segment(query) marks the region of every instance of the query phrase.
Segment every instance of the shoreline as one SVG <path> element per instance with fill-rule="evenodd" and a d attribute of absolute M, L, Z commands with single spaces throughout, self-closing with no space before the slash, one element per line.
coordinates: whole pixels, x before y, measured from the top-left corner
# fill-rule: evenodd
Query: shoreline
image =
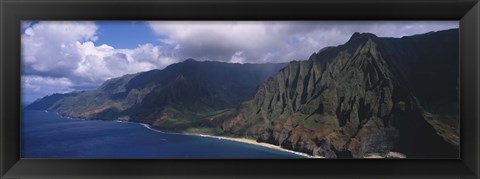
<path fill-rule="evenodd" d="M 143 123 L 134 122 L 119 120 L 111 120 L 112 122 L 125 123 L 129 123 L 143 126 L 144 127 L 155 132 L 164 133 L 164 134 L 185 135 L 203 137 L 213 138 L 221 140 L 226 140 L 247 144 L 254 145 L 267 148 L 281 151 L 286 152 L 297 155 L 309 158 L 324 158 L 326 157 L 319 156 L 315 156 L 304 153 L 286 149 L 279 146 L 267 143 L 257 142 L 256 140 L 244 138 L 237 138 L 231 137 L 217 136 L 205 134 L 186 133 L 168 132 L 162 131 L 151 127 L 150 125 Z M 75 120 L 87 120 L 83 118 L 74 118 L 66 116 L 63 116 Z M 57 113 L 55 114 L 59 115 L 61 114 Z M 45 110 L 44 112 L 49 112 Z"/>
<path fill-rule="evenodd" d="M 231 137 L 217 136 L 205 134 L 186 133 L 168 132 L 162 131 L 151 127 L 151 126 L 147 124 L 134 122 L 115 120 L 115 122 L 137 124 L 143 126 L 148 129 L 153 131 L 156 132 L 167 134 L 183 135 L 194 136 L 212 138 L 222 140 L 226 140 L 236 142 L 253 145 L 259 146 L 267 148 L 281 151 L 286 152 L 297 155 L 309 158 L 324 158 L 326 157 L 317 156 L 313 156 L 305 153 L 289 150 L 276 145 L 271 144 L 267 143 L 257 142 L 256 140 L 244 138 L 237 138 Z"/>
<path fill-rule="evenodd" d="M 232 137 L 218 136 L 206 134 L 190 133 L 168 132 L 162 131 L 158 129 L 153 128 L 148 124 L 143 123 L 126 121 L 122 120 L 113 120 L 93 119 L 96 120 L 109 121 L 113 122 L 124 123 L 129 123 L 142 126 L 152 131 L 160 133 L 176 135 L 182 135 L 202 137 L 215 138 L 213 139 L 226 140 L 241 143 L 253 145 L 267 148 L 285 152 L 309 158 L 327 158 L 322 156 L 315 156 L 304 153 L 286 149 L 276 145 L 268 143 L 258 142 L 253 139 L 242 138 Z M 361 158 L 366 159 L 391 158 L 403 159 L 407 158 L 404 154 L 397 152 L 390 151 L 383 156 L 379 153 L 367 153 Z M 84 118 L 62 116 L 72 120 L 88 120 Z M 44 110 L 45 113 L 50 111 Z M 56 114 L 61 116 L 57 111 Z"/>
<path fill-rule="evenodd" d="M 275 145 L 267 143 L 257 142 L 256 140 L 244 138 L 237 138 L 231 137 L 217 136 L 205 134 L 185 133 L 171 132 L 167 132 L 163 131 L 153 128 L 149 125 L 144 123 L 125 121 L 116 119 L 118 120 L 109 120 L 113 122 L 124 123 L 129 123 L 143 126 L 144 127 L 155 132 L 164 133 L 164 134 L 185 135 L 202 137 L 215 138 L 213 139 L 226 140 L 247 144 L 254 145 L 271 149 L 286 152 L 297 155 L 309 158 L 324 158 L 326 157 L 319 156 L 315 156 L 304 153 L 291 150 L 283 148 L 280 146 Z M 84 118 L 77 118 L 65 116 L 62 117 L 66 117 L 75 120 L 87 120 Z M 61 116 L 57 111 L 56 114 Z M 44 112 L 48 112 L 46 109 Z M 97 120 L 101 120 L 103 119 L 99 119 Z"/>
<path fill-rule="evenodd" d="M 283 148 L 279 146 L 267 143 L 257 142 L 256 140 L 244 138 L 225 137 L 221 136 L 217 136 L 201 134 L 186 134 L 188 135 L 192 135 L 196 136 L 205 137 L 214 138 L 222 140 L 227 140 L 242 143 L 248 144 L 265 147 L 271 149 L 278 150 L 294 154 L 302 156 L 309 158 L 326 158 L 324 157 L 318 156 L 314 156 L 303 153 L 290 150 Z"/>

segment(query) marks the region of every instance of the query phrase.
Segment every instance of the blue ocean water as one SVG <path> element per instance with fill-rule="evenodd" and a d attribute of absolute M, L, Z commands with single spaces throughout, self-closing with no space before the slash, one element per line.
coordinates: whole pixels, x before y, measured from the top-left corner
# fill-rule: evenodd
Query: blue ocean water
<path fill-rule="evenodd" d="M 77 159 L 84 158 L 152 158 L 156 159 L 163 158 L 187 158 L 191 159 L 206 158 L 306 158 L 303 156 L 259 146 L 231 141 L 205 137 L 187 135 L 162 133 L 151 130 L 139 124 L 97 120 L 83 120 L 66 118 L 52 112 L 25 110 L 22 115 L 21 144 L 21 152 L 22 158 L 73 158 Z"/>

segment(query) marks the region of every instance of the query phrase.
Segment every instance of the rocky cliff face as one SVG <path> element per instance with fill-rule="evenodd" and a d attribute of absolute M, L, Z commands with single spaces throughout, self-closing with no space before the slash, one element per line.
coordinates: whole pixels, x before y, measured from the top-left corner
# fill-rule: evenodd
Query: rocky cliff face
<path fill-rule="evenodd" d="M 385 153 L 391 151 L 401 152 L 410 157 L 458 157 L 458 29 L 401 38 L 379 38 L 372 34 L 363 34 L 355 33 L 346 44 L 325 49 L 312 55 L 307 61 L 293 62 L 259 87 L 254 96 L 240 107 L 235 116 L 222 124 L 222 129 L 226 132 L 241 136 L 255 136 L 259 141 L 279 145 L 285 148 L 326 157 L 361 157 L 368 153 Z"/>

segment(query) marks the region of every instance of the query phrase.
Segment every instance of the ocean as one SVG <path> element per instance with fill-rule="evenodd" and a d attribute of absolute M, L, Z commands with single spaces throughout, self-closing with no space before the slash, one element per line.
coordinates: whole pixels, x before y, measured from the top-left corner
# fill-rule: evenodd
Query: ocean
<path fill-rule="evenodd" d="M 22 114 L 21 143 L 21 158 L 60 158 L 83 159 L 187 159 L 230 159 L 253 158 L 305 158 L 307 157 L 292 153 L 255 145 L 214 138 L 180 134 L 164 133 L 152 130 L 140 124 L 98 120 L 82 120 L 63 117 L 53 112 L 24 110 Z"/>

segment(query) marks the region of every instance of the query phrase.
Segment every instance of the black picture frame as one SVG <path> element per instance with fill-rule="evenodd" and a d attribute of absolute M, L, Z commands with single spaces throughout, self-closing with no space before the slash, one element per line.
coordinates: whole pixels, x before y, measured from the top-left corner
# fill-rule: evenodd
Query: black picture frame
<path fill-rule="evenodd" d="M 394 178 L 476 178 L 480 177 L 479 152 L 480 148 L 479 131 L 479 114 L 480 26 L 480 3 L 476 0 L 392 0 L 388 1 L 374 0 L 216 0 L 138 0 L 18 0 L 0 0 L 0 56 L 0 146 L 0 178 L 219 178 Z M 65 159 L 20 159 L 20 152 L 20 32 L 20 20 L 40 20 L 460 20 L 460 68 L 461 158 L 456 159 L 356 160 L 328 159 L 302 160 L 289 160 L 277 159 L 273 160 L 247 159 L 226 160 L 214 159 L 205 160 L 171 159 L 152 160 L 142 159 L 83 159 L 79 160 Z"/>

